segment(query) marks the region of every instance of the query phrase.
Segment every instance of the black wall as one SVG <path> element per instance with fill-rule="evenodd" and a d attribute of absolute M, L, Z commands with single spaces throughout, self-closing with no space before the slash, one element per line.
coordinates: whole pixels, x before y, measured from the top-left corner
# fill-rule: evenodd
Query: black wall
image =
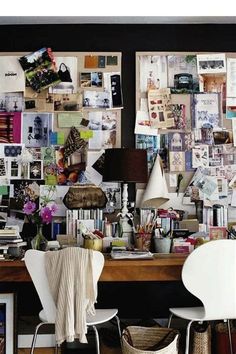
<path fill-rule="evenodd" d="M 236 51 L 236 25 L 229 25 L 223 24 L 219 25 L 207 24 L 202 25 L 198 24 L 194 25 L 171 25 L 131 24 L 127 25 L 121 24 L 91 24 L 71 25 L 67 24 L 65 25 L 32 25 L 0 26 L 0 51 L 16 51 L 31 52 L 46 46 L 51 47 L 53 51 L 115 51 L 122 52 L 122 68 L 124 107 L 122 115 L 122 146 L 126 147 L 130 147 L 134 146 L 134 134 L 133 134 L 135 118 L 135 51 L 190 51 L 223 52 L 231 52 Z"/>
<path fill-rule="evenodd" d="M 167 51 L 232 52 L 236 51 L 236 25 L 215 24 L 193 25 L 114 25 L 96 24 L 66 25 L 34 25 L 0 26 L 0 52 L 31 52 L 46 46 L 51 47 L 53 51 L 96 51 L 115 51 L 122 52 L 122 70 L 124 105 L 124 109 L 122 113 L 122 147 L 134 147 L 135 97 L 135 51 Z M 162 283 L 136 283 L 127 284 L 117 283 L 100 284 L 100 297 L 105 306 L 118 306 L 123 317 L 129 316 L 151 316 L 156 317 L 168 315 L 168 306 L 195 304 L 194 300 L 180 282 Z M 35 294 L 31 284 L 18 286 L 19 292 L 18 304 L 20 313 L 31 312 L 36 313 L 38 309 L 34 306 Z M 143 304 L 143 298 L 147 298 L 148 310 Z M 0 290 L 6 289 L 10 285 L 2 284 Z M 11 284 L 11 288 L 17 289 L 17 284 Z"/>

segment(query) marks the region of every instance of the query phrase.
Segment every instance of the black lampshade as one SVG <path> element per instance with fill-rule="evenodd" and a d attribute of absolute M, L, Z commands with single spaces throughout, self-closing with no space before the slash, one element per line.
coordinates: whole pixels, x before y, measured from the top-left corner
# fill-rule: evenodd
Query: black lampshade
<path fill-rule="evenodd" d="M 104 164 L 103 181 L 110 182 L 123 182 L 146 183 L 148 176 L 147 163 L 147 154 L 146 150 L 130 148 L 115 148 L 111 149 L 106 149 L 105 152 Z"/>

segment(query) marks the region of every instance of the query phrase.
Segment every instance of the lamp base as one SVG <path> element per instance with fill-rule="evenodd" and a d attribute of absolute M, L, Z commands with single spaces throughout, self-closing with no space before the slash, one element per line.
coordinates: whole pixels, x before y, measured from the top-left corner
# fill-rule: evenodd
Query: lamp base
<path fill-rule="evenodd" d="M 122 237 L 128 237 L 128 243 L 130 247 L 133 243 L 133 230 L 132 226 L 127 222 L 129 221 L 128 217 L 124 216 L 126 217 L 120 217 L 120 218 L 119 222 L 121 227 L 122 233 Z"/>

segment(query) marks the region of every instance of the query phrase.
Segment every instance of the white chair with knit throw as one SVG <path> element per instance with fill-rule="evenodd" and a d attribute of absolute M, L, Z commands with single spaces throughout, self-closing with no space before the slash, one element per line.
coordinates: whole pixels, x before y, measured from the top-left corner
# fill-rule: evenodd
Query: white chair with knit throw
<path fill-rule="evenodd" d="M 36 326 L 30 354 L 33 354 L 36 342 L 38 331 L 41 326 L 47 324 L 56 324 L 58 312 L 51 289 L 51 283 L 49 287 L 48 275 L 46 272 L 46 253 L 41 251 L 33 250 L 28 250 L 25 254 L 25 263 L 37 292 L 43 308 L 39 315 L 41 322 Z M 100 354 L 99 335 L 96 325 L 104 323 L 114 318 L 116 319 L 118 328 L 119 337 L 121 337 L 120 323 L 117 315 L 118 311 L 117 309 L 96 309 L 95 315 L 87 315 L 85 318 L 85 326 L 91 326 L 95 332 L 96 346 L 97 354 Z M 102 253 L 97 251 L 86 250 L 76 247 L 72 248 L 81 252 L 92 252 L 91 262 L 92 266 L 93 288 L 94 286 L 96 297 L 97 282 L 101 274 L 104 264 L 104 257 Z M 76 279 L 77 269 L 75 269 L 74 275 Z M 54 251 L 52 252 L 60 252 L 64 250 Z M 58 349 L 58 345 L 56 345 L 56 350 Z M 61 275 L 55 274 L 56 277 Z M 77 297 L 74 298 L 76 303 Z"/>
<path fill-rule="evenodd" d="M 231 354 L 233 354 L 231 332 L 229 320 L 236 319 L 236 240 L 223 239 L 210 241 L 196 248 L 186 259 L 182 270 L 182 281 L 187 290 L 201 300 L 203 306 L 197 307 L 169 308 L 170 314 L 168 326 L 170 327 L 173 315 L 189 321 L 187 326 L 186 337 L 186 346 L 185 353 L 188 354 L 189 350 L 190 329 L 193 322 L 221 320 L 227 321 L 229 338 L 230 350 Z"/>

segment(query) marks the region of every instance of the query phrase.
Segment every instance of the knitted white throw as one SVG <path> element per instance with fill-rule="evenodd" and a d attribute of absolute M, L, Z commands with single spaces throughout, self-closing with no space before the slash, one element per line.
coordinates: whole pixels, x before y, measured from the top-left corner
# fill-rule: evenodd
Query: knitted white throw
<path fill-rule="evenodd" d="M 94 305 L 96 301 L 97 293 L 97 288 L 95 289 L 93 284 L 92 261 L 92 250 L 75 247 L 70 247 L 57 251 L 52 251 L 46 252 L 45 261 L 46 271 L 51 292 L 55 302 L 57 309 L 55 325 L 55 329 L 56 341 L 59 346 L 63 341 L 73 342 L 75 338 L 78 338 L 81 343 L 87 343 L 86 332 L 87 334 L 86 318 L 86 314 L 95 314 L 95 310 Z"/>

